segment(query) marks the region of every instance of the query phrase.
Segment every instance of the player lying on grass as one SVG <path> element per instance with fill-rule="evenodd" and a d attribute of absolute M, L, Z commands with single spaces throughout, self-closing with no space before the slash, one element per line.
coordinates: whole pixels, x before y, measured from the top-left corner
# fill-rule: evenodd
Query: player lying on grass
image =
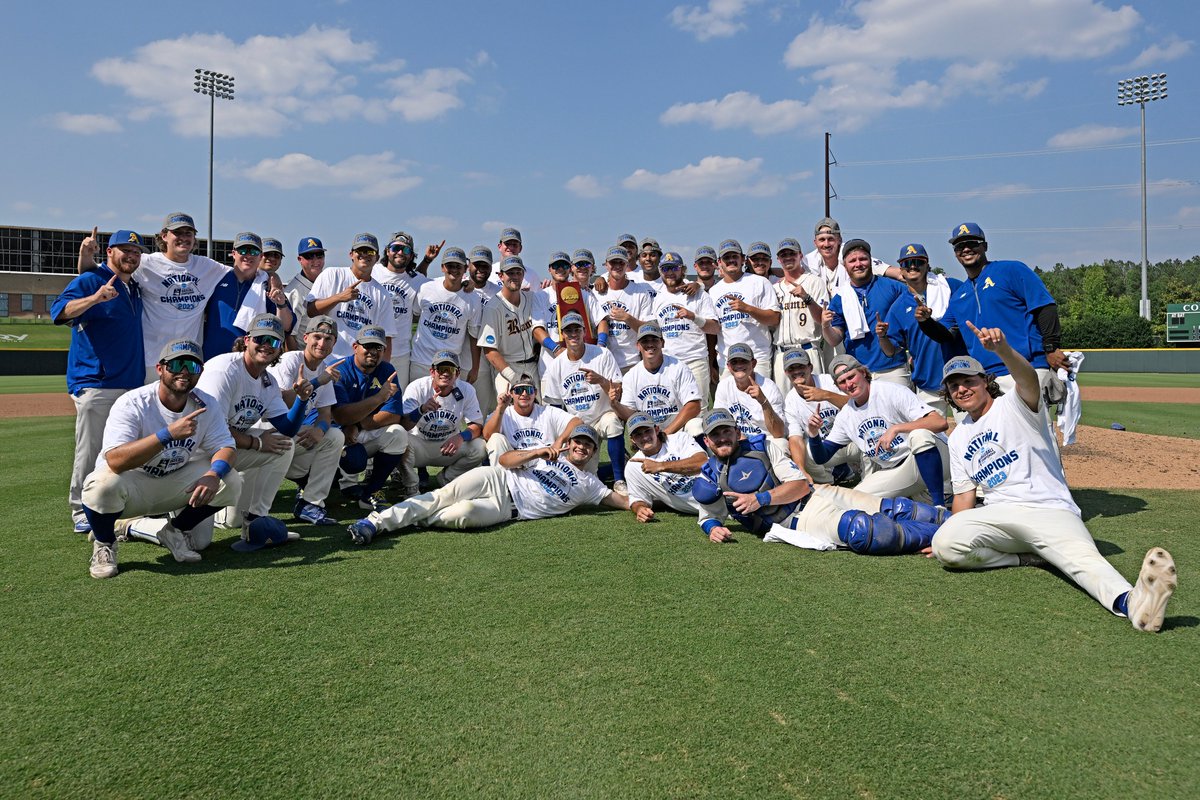
<path fill-rule="evenodd" d="M 733 541 L 733 532 L 723 523 L 730 515 L 756 535 L 772 533 L 782 540 L 797 543 L 791 532 L 805 533 L 812 542 L 801 545 L 815 549 L 848 548 L 860 554 L 887 555 L 917 552 L 927 547 L 946 509 L 902 498 L 887 499 L 837 486 L 813 486 L 789 456 L 785 441 L 761 436 L 740 440 L 735 420 L 728 410 L 718 408 L 711 410 L 704 420 L 705 443 L 712 454 L 693 485 L 693 496 L 702 506 L 698 522 L 711 541 L 720 543 Z"/>
<path fill-rule="evenodd" d="M 585 467 L 598 446 L 599 434 L 589 426 L 581 424 L 575 427 L 564 451 L 548 447 L 525 450 L 512 450 L 501 455 L 499 466 L 482 466 L 471 470 L 435 491 L 410 498 L 381 512 L 375 512 L 347 527 L 354 544 L 367 545 L 380 530 L 391 531 L 419 525 L 459 530 L 481 528 L 516 520 L 535 520 L 563 515 L 580 505 L 602 505 L 624 510 L 630 508 L 627 495 L 610 491 Z"/>
<path fill-rule="evenodd" d="M 948 568 L 979 569 L 1036 564 L 1040 559 L 1053 565 L 1114 614 L 1128 616 L 1136 630 L 1157 631 L 1162 627 L 1166 605 L 1178 582 L 1172 555 L 1159 546 L 1151 549 L 1145 556 L 1136 586 L 1132 587 L 1098 551 L 1067 486 L 1063 468 L 1055 450 L 1036 371 L 1027 360 L 1010 346 L 1000 328 L 977 328 L 967 320 L 966 325 L 984 349 L 999 356 L 1015 382 L 1015 391 L 1004 395 L 979 361 L 967 356 L 952 358 L 943 369 L 946 398 L 965 414 L 949 439 L 954 498 L 951 517 L 932 539 L 933 555 Z M 976 488 L 982 490 L 985 505 L 976 508 Z"/>
<path fill-rule="evenodd" d="M 681 430 L 667 436 L 648 414 L 640 412 L 629 418 L 627 425 L 628 433 L 639 453 L 628 461 L 626 472 L 630 508 L 639 522 L 647 522 L 654 518 L 653 506 L 657 504 L 685 514 L 697 514 L 700 510 L 698 503 L 692 496 L 692 489 L 695 479 L 708 457 L 692 436 Z"/>

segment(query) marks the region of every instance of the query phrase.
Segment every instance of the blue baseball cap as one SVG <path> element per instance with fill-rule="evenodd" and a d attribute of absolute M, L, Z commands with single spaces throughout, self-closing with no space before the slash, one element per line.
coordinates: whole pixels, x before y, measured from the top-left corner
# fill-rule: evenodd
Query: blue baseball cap
<path fill-rule="evenodd" d="M 499 270 L 503 274 L 518 268 L 525 272 L 525 266 L 522 259 L 518 256 L 507 256 L 501 263 Z"/>
<path fill-rule="evenodd" d="M 364 445 L 358 442 L 344 447 L 339 463 L 339 468 L 349 475 L 356 475 L 364 471 L 368 464 L 369 456 Z"/>
<path fill-rule="evenodd" d="M 588 249 L 582 248 L 575 251 L 574 252 L 571 259 L 573 264 L 585 264 L 594 265 L 595 261 L 594 254 Z"/>
<path fill-rule="evenodd" d="M 276 315 L 268 313 L 262 313 L 253 318 L 247 330 L 246 336 L 270 335 L 280 340 L 281 344 L 285 337 L 284 327 L 280 319 Z"/>
<path fill-rule="evenodd" d="M 628 254 L 624 248 L 619 246 L 615 246 L 608 248 L 606 255 L 606 263 L 617 261 L 624 263 L 628 263 Z"/>
<path fill-rule="evenodd" d="M 702 258 L 709 258 L 713 260 L 717 260 L 717 253 L 715 249 L 708 245 L 697 248 L 695 252 L 694 260 L 698 260 Z"/>
<path fill-rule="evenodd" d="M 320 239 L 315 237 L 303 237 L 299 242 L 297 249 L 299 255 L 306 255 L 315 252 L 325 252 L 325 249 Z"/>
<path fill-rule="evenodd" d="M 281 241 L 274 238 L 263 238 L 263 254 L 273 252 L 284 255 Z"/>
<path fill-rule="evenodd" d="M 771 257 L 772 252 L 768 244 L 762 241 L 755 241 L 749 245 L 748 251 L 748 255 L 763 254 Z"/>
<path fill-rule="evenodd" d="M 469 255 L 469 263 L 486 262 L 490 264 L 494 261 L 492 250 L 485 246 L 480 245 L 472 248 Z"/>
<path fill-rule="evenodd" d="M 443 265 L 450 264 L 458 264 L 464 266 L 468 263 L 466 254 L 462 248 L 458 247 L 448 247 L 443 252 L 441 262 Z"/>
<path fill-rule="evenodd" d="M 500 243 L 512 241 L 522 242 L 522 237 L 520 231 L 514 227 L 507 227 L 502 230 L 499 239 Z"/>
<path fill-rule="evenodd" d="M 978 224 L 971 222 L 964 222 L 954 228 L 951 232 L 949 243 L 953 245 L 962 240 L 974 240 L 987 241 L 984 233 Z"/>
<path fill-rule="evenodd" d="M 736 253 L 743 256 L 743 250 L 740 244 L 737 240 L 729 239 L 721 242 L 718 251 L 720 256 L 724 256 L 728 253 Z"/>
<path fill-rule="evenodd" d="M 239 247 L 248 246 L 252 246 L 257 247 L 261 252 L 263 249 L 263 242 L 260 236 L 251 232 L 240 232 L 235 237 L 233 244 L 234 251 Z"/>
<path fill-rule="evenodd" d="M 736 427 L 736 420 L 728 410 L 723 408 L 714 408 L 704 416 L 702 425 L 703 433 L 707 435 L 717 428 L 727 426 Z"/>
<path fill-rule="evenodd" d="M 148 247 L 143 242 L 141 235 L 132 230 L 126 229 L 122 229 L 115 232 L 109 237 L 107 247 L 132 246 L 139 248 L 144 253 L 148 251 Z"/>
<path fill-rule="evenodd" d="M 231 544 L 231 549 L 244 553 L 253 552 L 268 546 L 285 544 L 301 538 L 299 534 L 287 530 L 286 525 L 279 519 L 269 516 L 260 516 L 250 522 L 247 528 L 247 539 L 240 539 Z"/>
<path fill-rule="evenodd" d="M 571 257 L 564 251 L 554 251 L 549 258 L 548 264 L 551 268 L 560 263 L 564 264 L 568 268 L 571 263 Z"/>
<path fill-rule="evenodd" d="M 659 265 L 660 270 L 670 267 L 672 268 L 677 267 L 680 269 L 684 269 L 684 263 L 680 254 L 671 250 L 662 256 Z"/>
<path fill-rule="evenodd" d="M 901 249 L 897 260 L 901 263 L 905 261 L 920 258 L 928 259 L 927 251 L 923 245 L 918 243 L 911 243 L 904 245 Z"/>
<path fill-rule="evenodd" d="M 167 215 L 164 221 L 163 229 L 172 231 L 184 228 L 189 228 L 196 230 L 195 222 L 191 216 L 182 212 L 175 212 Z"/>
<path fill-rule="evenodd" d="M 359 233 L 354 238 L 350 250 L 352 251 L 364 248 L 374 249 L 377 253 L 379 249 L 378 239 L 373 234 L 367 233 Z"/>
<path fill-rule="evenodd" d="M 789 250 L 799 253 L 803 252 L 802 247 L 796 239 L 792 238 L 785 238 L 779 242 L 776 248 L 776 253 L 778 253 Z"/>

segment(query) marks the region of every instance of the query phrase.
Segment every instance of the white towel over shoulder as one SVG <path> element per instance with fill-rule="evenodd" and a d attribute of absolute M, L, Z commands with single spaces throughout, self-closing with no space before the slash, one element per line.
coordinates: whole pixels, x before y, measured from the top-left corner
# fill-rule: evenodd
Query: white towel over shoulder
<path fill-rule="evenodd" d="M 837 295 L 841 297 L 842 315 L 847 327 L 847 335 L 850 340 L 856 340 L 862 338 L 870 331 L 861 303 L 851 283 L 845 282 L 840 285 L 837 290 Z"/>

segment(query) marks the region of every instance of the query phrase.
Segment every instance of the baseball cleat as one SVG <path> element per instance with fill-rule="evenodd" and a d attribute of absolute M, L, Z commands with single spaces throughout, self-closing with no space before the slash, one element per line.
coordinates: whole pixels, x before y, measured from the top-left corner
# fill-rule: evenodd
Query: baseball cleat
<path fill-rule="evenodd" d="M 92 529 L 90 523 L 86 518 L 75 521 L 73 527 L 74 534 L 90 534 Z"/>
<path fill-rule="evenodd" d="M 618 480 L 613 482 L 612 491 L 621 494 L 628 494 L 628 489 L 626 481 L 622 480 Z"/>
<path fill-rule="evenodd" d="M 158 534 L 158 538 L 161 544 L 169 550 L 178 563 L 193 563 L 201 561 L 202 557 L 199 553 L 189 548 L 187 541 L 182 533 L 170 524 L 166 524 Z"/>
<path fill-rule="evenodd" d="M 294 512 L 294 516 L 301 521 L 320 526 L 333 526 L 338 524 L 337 520 L 327 514 L 324 508 L 318 505 L 302 500 L 298 500 Z"/>
<path fill-rule="evenodd" d="M 90 563 L 90 576 L 97 579 L 111 578 L 118 574 L 117 562 L 117 546 L 115 542 L 110 545 L 97 541 L 93 541 L 93 552 Z"/>
<path fill-rule="evenodd" d="M 366 545 L 370 543 L 377 532 L 376 526 L 367 519 L 362 519 L 350 524 L 347 529 L 350 535 L 352 542 L 357 545 Z"/>
<path fill-rule="evenodd" d="M 1151 549 L 1146 555 L 1136 584 L 1129 594 L 1127 600 L 1128 617 L 1135 629 L 1152 632 L 1160 631 L 1164 620 L 1166 605 L 1178 585 L 1176 569 L 1172 556 L 1163 548 L 1157 547 Z"/>
<path fill-rule="evenodd" d="M 381 491 L 370 495 L 366 495 L 357 501 L 360 509 L 371 511 L 380 512 L 384 511 L 391 507 L 392 503 L 388 502 Z"/>

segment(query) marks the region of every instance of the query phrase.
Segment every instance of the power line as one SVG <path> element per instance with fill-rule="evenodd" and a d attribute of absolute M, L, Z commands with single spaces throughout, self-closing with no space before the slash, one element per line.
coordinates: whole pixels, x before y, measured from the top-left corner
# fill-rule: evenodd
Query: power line
<path fill-rule="evenodd" d="M 1140 147 L 1139 143 L 1125 143 L 1120 144 L 1085 146 L 993 153 L 919 157 L 915 158 L 861 161 L 836 162 L 836 166 L 845 167 L 856 167 L 930 163 L 1020 157 L 1109 150 L 1128 149 Z M 1179 139 L 1165 140 L 1157 142 L 1147 142 L 1147 147 L 1168 146 L 1200 142 L 1200 137 L 1189 137 Z"/>
<path fill-rule="evenodd" d="M 1047 187 L 1043 188 L 1005 187 L 989 190 L 965 190 L 946 192 L 913 193 L 901 194 L 842 195 L 838 198 L 846 201 L 857 200 L 877 200 L 964 197 L 978 196 L 983 197 L 1012 196 L 1038 194 L 1120 190 L 1138 188 L 1141 184 L 1115 184 L 1074 187 Z M 1188 179 L 1173 179 L 1155 184 L 1158 187 L 1167 187 L 1171 188 L 1196 185 L 1199 181 Z"/>

